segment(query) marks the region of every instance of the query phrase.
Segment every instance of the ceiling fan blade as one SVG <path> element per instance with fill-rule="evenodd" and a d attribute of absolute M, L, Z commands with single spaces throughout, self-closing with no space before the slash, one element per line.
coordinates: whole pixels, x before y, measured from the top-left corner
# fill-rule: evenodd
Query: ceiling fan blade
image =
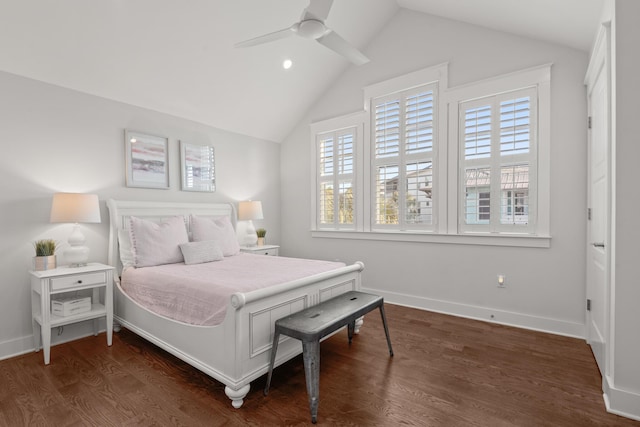
<path fill-rule="evenodd" d="M 234 46 L 237 48 L 248 47 L 270 42 L 284 38 L 294 35 L 293 26 L 288 28 L 284 29 L 257 37 L 237 43 Z"/>
<path fill-rule="evenodd" d="M 370 61 L 369 59 L 357 49 L 350 44 L 335 32 L 331 30 L 323 36 L 317 39 L 319 43 L 341 55 L 356 65 L 362 65 Z"/>
<path fill-rule="evenodd" d="M 302 21 L 310 19 L 314 19 L 323 22 L 327 19 L 329 13 L 332 6 L 333 0 L 310 0 L 310 4 L 303 12 L 302 16 L 300 20 Z"/>

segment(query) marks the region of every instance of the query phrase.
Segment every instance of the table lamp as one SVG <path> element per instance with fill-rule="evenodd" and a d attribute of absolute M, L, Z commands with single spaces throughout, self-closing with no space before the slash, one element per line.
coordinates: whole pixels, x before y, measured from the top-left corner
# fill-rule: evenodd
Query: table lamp
<path fill-rule="evenodd" d="M 68 238 L 69 248 L 64 251 L 64 257 L 66 262 L 68 262 L 70 267 L 79 267 L 87 264 L 89 253 L 89 248 L 84 245 L 85 238 L 80 229 L 79 223 L 100 223 L 101 221 L 98 196 L 93 194 L 69 193 L 55 193 L 53 197 L 50 219 L 50 223 L 75 223 L 72 233 Z"/>
<path fill-rule="evenodd" d="M 247 221 L 246 228 L 246 235 L 241 240 L 241 244 L 244 246 L 256 246 L 257 240 L 256 230 L 253 224 L 253 220 L 263 219 L 262 205 L 260 201 L 243 201 L 239 202 L 238 215 L 238 219 L 242 221 Z"/>

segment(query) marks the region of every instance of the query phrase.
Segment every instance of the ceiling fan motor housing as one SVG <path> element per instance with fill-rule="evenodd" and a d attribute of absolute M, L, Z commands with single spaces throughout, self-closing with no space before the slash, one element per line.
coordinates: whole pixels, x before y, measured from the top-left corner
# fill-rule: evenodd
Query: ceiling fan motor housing
<path fill-rule="evenodd" d="M 323 22 L 313 19 L 310 19 L 299 22 L 294 29 L 295 32 L 302 37 L 315 40 L 321 37 L 326 33 L 327 29 Z"/>

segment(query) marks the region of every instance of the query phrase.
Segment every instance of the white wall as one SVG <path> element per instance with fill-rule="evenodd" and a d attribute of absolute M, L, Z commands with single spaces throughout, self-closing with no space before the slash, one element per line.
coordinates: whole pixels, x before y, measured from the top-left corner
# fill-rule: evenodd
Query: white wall
<path fill-rule="evenodd" d="M 585 287 L 586 171 L 586 99 L 583 81 L 587 65 L 587 53 L 440 18 L 401 9 L 365 51 L 372 61 L 363 67 L 351 67 L 311 110 L 306 117 L 283 143 L 281 152 L 282 174 L 282 218 L 283 230 L 281 254 L 365 262 L 364 286 L 385 296 L 387 300 L 462 315 L 488 319 L 493 315 L 495 321 L 584 337 Z M 551 248 L 543 249 L 326 239 L 309 237 L 311 180 L 309 174 L 311 147 L 309 123 L 363 109 L 363 86 L 448 61 L 450 87 L 547 63 L 553 63 L 551 90 Z M 499 273 L 507 275 L 507 289 L 497 289 L 495 276 Z"/>
<path fill-rule="evenodd" d="M 280 145 L 275 143 L 223 131 L 186 120 L 76 92 L 9 74 L 0 72 L 0 141 L 2 152 L 0 159 L 0 292 L 0 359 L 33 349 L 29 279 L 28 272 L 33 254 L 32 242 L 41 238 L 52 238 L 65 244 L 71 229 L 70 225 L 48 223 L 52 194 L 59 191 L 97 193 L 101 201 L 102 223 L 81 225 L 91 252 L 90 261 L 107 262 L 108 214 L 105 203 L 106 199 L 229 202 L 249 199 L 262 200 L 265 219 L 255 223 L 268 229 L 269 242 L 277 243 L 279 239 L 280 193 L 279 187 Z M 169 137 L 170 190 L 129 188 L 125 187 L 125 171 L 124 128 Z M 211 144 L 215 147 L 217 188 L 215 193 L 180 192 L 179 140 L 195 143 Z M 62 336 L 53 336 L 53 343 L 89 332 L 88 324 L 66 327 Z"/>
<path fill-rule="evenodd" d="M 615 30 L 617 34 L 615 50 L 616 69 L 615 73 L 616 135 L 615 171 L 616 193 L 616 231 L 615 240 L 616 248 L 615 284 L 616 314 L 615 323 L 617 336 L 615 342 L 617 358 L 615 368 L 617 382 L 621 388 L 631 388 L 640 394 L 640 343 L 638 305 L 640 301 L 640 284 L 637 267 L 640 256 L 640 228 L 635 225 L 640 211 L 640 200 L 636 197 L 627 197 L 634 192 L 633 177 L 637 176 L 640 149 L 637 119 L 640 115 L 638 101 L 640 94 L 640 84 L 638 80 L 638 71 L 640 67 L 640 58 L 638 54 L 638 43 L 640 43 L 640 28 L 637 24 L 637 19 L 640 15 L 640 3 L 633 1 L 616 2 Z"/>
<path fill-rule="evenodd" d="M 638 307 L 640 300 L 640 282 L 638 278 L 638 269 L 640 230 L 636 224 L 640 207 L 640 200 L 634 195 L 633 178 L 637 175 L 640 146 L 638 142 L 637 118 L 640 114 L 638 99 L 640 95 L 640 85 L 638 80 L 640 32 L 637 22 L 640 11 L 640 3 L 635 0 L 607 1 L 603 16 L 612 20 L 612 143 L 613 149 L 612 164 L 613 214 L 612 225 L 611 300 L 610 337 L 607 347 L 611 362 L 604 383 L 608 410 L 640 420 L 640 336 L 638 329 L 640 318 Z"/>

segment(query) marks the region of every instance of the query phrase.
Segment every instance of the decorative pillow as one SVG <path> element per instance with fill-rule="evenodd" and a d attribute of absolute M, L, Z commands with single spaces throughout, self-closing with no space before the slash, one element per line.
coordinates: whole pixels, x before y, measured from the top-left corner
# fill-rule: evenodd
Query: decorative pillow
<path fill-rule="evenodd" d="M 183 216 L 176 216 L 166 220 L 161 223 L 157 223 L 135 217 L 131 217 L 129 231 L 133 257 L 133 263 L 135 267 L 144 267 L 181 262 L 185 261 L 178 245 L 188 242 L 188 236 Z"/>
<path fill-rule="evenodd" d="M 225 216 L 214 218 L 200 217 L 191 215 L 191 226 L 192 238 L 194 242 L 209 240 L 214 240 L 222 250 L 224 256 L 230 256 L 240 254 L 240 249 L 234 228 L 229 218 Z"/>
<path fill-rule="evenodd" d="M 184 262 L 188 265 L 222 260 L 224 257 L 221 249 L 214 240 L 207 240 L 206 241 L 190 242 L 179 245 L 181 251 L 184 257 Z"/>
<path fill-rule="evenodd" d="M 133 259 L 133 255 L 131 245 L 131 241 L 128 229 L 118 229 L 118 239 L 120 259 L 123 266 L 123 270 L 134 265 Z"/>

